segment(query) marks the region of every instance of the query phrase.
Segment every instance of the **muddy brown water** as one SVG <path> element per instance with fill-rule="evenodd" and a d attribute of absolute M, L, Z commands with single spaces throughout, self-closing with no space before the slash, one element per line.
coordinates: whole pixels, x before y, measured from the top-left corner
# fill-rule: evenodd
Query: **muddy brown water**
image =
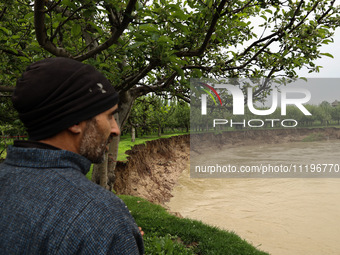
<path fill-rule="evenodd" d="M 206 223 L 234 232 L 260 249 L 274 255 L 340 254 L 340 178 L 232 178 L 200 179 L 190 178 L 189 167 L 183 173 L 173 191 L 173 197 L 168 204 L 171 211 L 178 212 L 184 217 L 200 220 Z M 224 151 L 224 153 L 234 159 L 234 164 L 239 157 L 239 164 L 247 165 L 247 155 L 250 163 L 255 156 L 272 161 L 278 160 L 293 163 L 303 162 L 310 163 L 318 159 L 331 163 L 340 163 L 340 140 L 327 141 L 304 143 L 294 143 L 264 146 L 260 150 L 258 146 L 245 146 Z"/>

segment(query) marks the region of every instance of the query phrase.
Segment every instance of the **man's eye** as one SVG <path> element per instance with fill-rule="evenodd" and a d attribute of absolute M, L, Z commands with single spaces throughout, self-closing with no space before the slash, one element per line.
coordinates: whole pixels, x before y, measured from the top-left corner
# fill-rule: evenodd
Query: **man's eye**
<path fill-rule="evenodd" d="M 115 113 L 111 113 L 109 116 L 110 119 L 114 119 L 113 118 L 117 121 L 117 118 L 115 118 L 115 114 L 117 113 L 113 112 Z"/>

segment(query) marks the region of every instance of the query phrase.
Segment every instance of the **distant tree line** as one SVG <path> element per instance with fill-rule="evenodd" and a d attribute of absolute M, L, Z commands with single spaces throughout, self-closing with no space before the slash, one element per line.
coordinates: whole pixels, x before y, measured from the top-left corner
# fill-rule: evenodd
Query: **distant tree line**
<path fill-rule="evenodd" d="M 190 122 L 190 109 L 189 104 L 183 101 L 163 99 L 164 98 L 154 95 L 149 95 L 137 98 L 132 108 L 128 123 L 123 129 L 123 133 L 134 133 L 136 137 L 157 133 L 159 137 L 166 132 L 189 132 Z"/>
<path fill-rule="evenodd" d="M 246 121 L 253 120 L 253 126 L 260 126 L 263 122 L 263 127 L 281 127 L 281 121 L 285 119 L 296 120 L 293 124 L 288 121 L 286 123 L 287 126 L 294 126 L 296 122 L 298 127 L 326 126 L 335 125 L 340 125 L 340 104 L 333 106 L 328 101 L 324 101 L 318 105 L 303 105 L 312 115 L 306 115 L 299 109 L 295 106 L 289 104 L 286 109 L 286 115 L 282 116 L 280 106 L 272 113 L 273 114 L 261 116 L 253 114 L 247 108 L 244 115 L 233 115 L 231 111 L 226 110 L 222 108 L 220 109 L 208 109 L 207 115 L 201 115 L 201 109 L 197 108 L 192 109 L 191 114 L 191 130 L 196 131 L 210 130 L 213 129 L 213 119 L 222 119 L 229 120 L 227 124 L 223 124 L 216 125 L 215 129 L 219 130 L 229 128 L 231 127 L 230 122 L 237 123 L 241 123 L 245 120 L 246 125 L 238 124 L 234 124 L 232 127 L 236 129 L 245 128 L 250 128 Z M 264 110 L 269 108 L 261 107 L 256 109 L 260 110 Z M 274 121 L 268 121 L 270 120 L 276 120 Z"/>

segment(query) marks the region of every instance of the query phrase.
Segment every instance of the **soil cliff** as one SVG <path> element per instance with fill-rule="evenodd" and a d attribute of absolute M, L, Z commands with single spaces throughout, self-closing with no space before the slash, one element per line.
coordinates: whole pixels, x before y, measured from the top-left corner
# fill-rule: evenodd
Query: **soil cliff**
<path fill-rule="evenodd" d="M 116 168 L 116 178 L 114 188 L 118 194 L 127 194 L 142 197 L 152 202 L 162 204 L 171 198 L 171 192 L 181 173 L 189 165 L 190 143 L 190 135 L 183 135 L 167 138 L 163 138 L 156 140 L 146 142 L 146 145 L 143 144 L 134 146 L 127 154 L 129 155 L 127 163 L 122 162 L 118 162 Z"/>

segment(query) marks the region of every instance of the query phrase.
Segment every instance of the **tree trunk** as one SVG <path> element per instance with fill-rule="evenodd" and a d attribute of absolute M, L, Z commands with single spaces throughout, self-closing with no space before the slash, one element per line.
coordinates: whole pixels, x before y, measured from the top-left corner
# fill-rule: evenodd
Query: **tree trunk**
<path fill-rule="evenodd" d="M 125 123 L 126 123 L 131 111 L 134 100 L 135 100 L 136 96 L 132 96 L 130 92 L 128 91 L 120 93 L 119 94 L 119 116 L 119 120 L 120 128 L 124 127 Z"/>
<path fill-rule="evenodd" d="M 135 137 L 136 134 L 136 130 L 135 127 L 132 126 L 131 131 L 131 142 L 135 142 L 136 135 Z"/>
<path fill-rule="evenodd" d="M 108 156 L 109 155 L 105 154 L 105 159 L 103 163 L 101 164 L 99 164 L 100 183 L 99 184 L 106 189 L 109 189 L 108 184 L 108 179 L 107 175 L 108 169 Z"/>
<path fill-rule="evenodd" d="M 104 188 L 109 190 L 107 173 L 108 163 L 108 156 L 109 155 L 105 154 L 105 159 L 103 163 L 99 164 L 94 164 L 93 167 L 92 177 L 92 181 L 98 184 Z"/>
<path fill-rule="evenodd" d="M 108 184 L 111 190 L 113 189 L 113 185 L 115 181 L 115 170 L 117 162 L 118 152 L 120 138 L 121 137 L 117 136 L 115 137 L 114 137 L 109 147 L 108 157 L 107 168 Z M 119 118 L 118 114 L 115 114 L 115 118 L 117 122 L 118 124 L 119 122 Z"/>
<path fill-rule="evenodd" d="M 93 181 L 99 184 L 104 188 L 112 190 L 114 184 L 115 178 L 115 169 L 117 161 L 118 152 L 118 148 L 120 139 L 119 137 L 115 137 L 110 144 L 109 149 L 109 153 L 107 153 L 106 158 L 104 163 L 97 166 L 94 166 L 92 178 Z M 131 110 L 135 97 L 132 97 L 129 92 L 120 93 L 119 114 L 119 119 L 115 114 L 115 117 L 121 130 L 128 118 L 130 114 Z"/>

